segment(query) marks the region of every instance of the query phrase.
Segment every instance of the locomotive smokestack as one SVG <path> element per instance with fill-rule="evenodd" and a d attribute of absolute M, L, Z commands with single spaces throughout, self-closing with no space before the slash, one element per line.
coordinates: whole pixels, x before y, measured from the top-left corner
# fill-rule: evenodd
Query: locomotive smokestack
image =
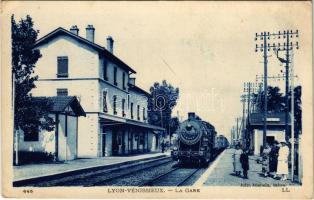
<path fill-rule="evenodd" d="M 193 112 L 189 112 L 188 115 L 188 120 L 195 119 L 195 113 Z"/>

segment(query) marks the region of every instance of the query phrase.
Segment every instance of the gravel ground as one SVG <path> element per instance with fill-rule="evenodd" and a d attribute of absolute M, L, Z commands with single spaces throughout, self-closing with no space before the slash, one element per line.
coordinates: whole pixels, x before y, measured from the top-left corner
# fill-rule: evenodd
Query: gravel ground
<path fill-rule="evenodd" d="M 166 158 L 158 161 L 153 161 L 153 160 L 145 162 L 139 162 L 142 164 L 137 163 L 129 165 L 118 167 L 120 168 L 111 169 L 107 169 L 99 170 L 91 172 L 83 173 L 78 175 L 63 177 L 63 178 L 51 180 L 34 184 L 28 186 L 42 187 L 61 186 L 87 186 L 102 179 L 112 177 L 119 175 L 126 172 L 124 171 L 127 170 L 122 168 L 125 167 L 131 167 L 132 172 L 133 171 L 138 170 L 144 167 L 144 166 L 148 166 L 160 163 L 172 161 L 171 160 L 170 158 Z"/>
<path fill-rule="evenodd" d="M 176 163 L 177 162 L 171 162 L 169 163 L 151 168 L 147 170 L 144 170 L 136 172 L 130 175 L 126 176 L 121 179 L 116 179 L 109 182 L 105 182 L 102 184 L 100 185 L 107 186 L 137 186 L 153 178 L 170 170 L 171 170 Z"/>

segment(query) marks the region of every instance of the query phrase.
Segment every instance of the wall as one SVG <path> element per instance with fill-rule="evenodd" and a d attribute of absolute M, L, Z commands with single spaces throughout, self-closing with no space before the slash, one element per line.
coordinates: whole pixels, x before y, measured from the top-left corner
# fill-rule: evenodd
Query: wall
<path fill-rule="evenodd" d="M 259 155 L 260 153 L 260 149 L 263 144 L 263 130 L 259 129 L 255 129 L 254 132 L 254 155 Z M 274 136 L 275 140 L 279 141 L 277 142 L 285 141 L 285 134 L 284 130 L 267 130 L 267 135 L 265 136 Z"/>
<path fill-rule="evenodd" d="M 74 39 L 68 36 L 61 35 L 38 47 L 39 48 L 43 56 L 39 59 L 36 65 L 35 72 L 39 77 L 41 79 L 53 79 L 57 78 L 57 56 L 68 56 L 69 61 L 68 62 L 69 78 L 97 78 L 99 75 L 98 68 L 94 66 L 99 66 L 99 56 L 97 51 L 87 45 L 78 42 Z"/>
<path fill-rule="evenodd" d="M 24 136 L 23 131 L 20 131 L 19 138 L 19 151 L 41 152 L 55 153 L 55 131 L 41 131 L 39 134 L 39 140 L 37 141 L 24 141 Z M 53 114 L 48 115 L 53 118 L 54 121 L 55 119 L 55 115 Z"/>
<path fill-rule="evenodd" d="M 98 156 L 98 137 L 99 129 L 98 114 L 96 113 L 94 114 L 87 114 L 86 117 L 79 117 L 78 123 L 78 157 L 81 158 L 94 158 Z"/>

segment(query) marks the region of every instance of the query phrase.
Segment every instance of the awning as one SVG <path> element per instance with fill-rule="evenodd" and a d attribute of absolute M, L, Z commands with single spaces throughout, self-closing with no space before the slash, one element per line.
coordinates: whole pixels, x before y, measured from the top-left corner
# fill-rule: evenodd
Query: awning
<path fill-rule="evenodd" d="M 140 127 L 149 129 L 161 131 L 165 131 L 165 129 L 161 127 L 153 125 L 147 123 L 134 120 L 127 119 L 119 117 L 111 116 L 106 114 L 104 115 L 100 115 L 100 117 L 99 121 L 105 125 L 110 126 L 118 126 L 127 125 Z"/>

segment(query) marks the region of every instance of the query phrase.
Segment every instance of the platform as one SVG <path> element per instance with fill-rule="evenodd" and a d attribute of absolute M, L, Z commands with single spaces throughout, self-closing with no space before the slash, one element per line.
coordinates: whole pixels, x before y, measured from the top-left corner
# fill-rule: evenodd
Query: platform
<path fill-rule="evenodd" d="M 271 177 L 264 177 L 262 173 L 262 165 L 256 162 L 256 157 L 252 156 L 249 157 L 249 165 L 250 169 L 248 172 L 248 179 L 243 179 L 242 177 L 236 176 L 233 172 L 233 160 L 232 156 L 234 149 L 227 149 L 221 153 L 216 159 L 216 160 L 211 163 L 209 167 L 200 178 L 193 186 L 240 186 L 245 187 L 252 186 L 267 187 L 276 186 L 280 187 L 290 185 L 297 185 L 296 183 L 292 183 L 290 180 L 284 181 L 277 180 Z"/>
<path fill-rule="evenodd" d="M 138 162 L 144 160 L 161 157 L 169 155 L 168 151 L 167 153 L 150 153 L 138 155 L 110 157 L 106 157 L 86 159 L 79 159 L 68 161 L 61 163 L 30 164 L 18 166 L 13 166 L 14 172 L 14 181 L 18 181 L 27 179 L 31 179 L 40 177 L 57 175 L 58 174 L 75 172 L 92 168 L 105 167 L 111 167 Z"/>

